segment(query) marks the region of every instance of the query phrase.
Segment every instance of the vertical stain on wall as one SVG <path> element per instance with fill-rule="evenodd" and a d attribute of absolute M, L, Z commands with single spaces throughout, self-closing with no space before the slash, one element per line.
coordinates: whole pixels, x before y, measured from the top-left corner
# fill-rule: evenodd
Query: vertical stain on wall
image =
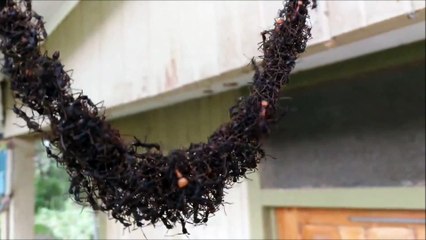
<path fill-rule="evenodd" d="M 165 91 L 171 90 L 172 89 L 178 85 L 177 69 L 176 60 L 173 58 L 172 58 L 167 66 L 165 70 L 165 76 L 166 80 L 165 85 Z"/>

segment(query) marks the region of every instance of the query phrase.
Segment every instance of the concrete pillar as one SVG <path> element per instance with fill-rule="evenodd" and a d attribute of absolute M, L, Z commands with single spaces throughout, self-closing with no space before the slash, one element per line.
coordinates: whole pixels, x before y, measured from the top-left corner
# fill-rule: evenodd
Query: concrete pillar
<path fill-rule="evenodd" d="M 33 142 L 15 138 L 10 140 L 10 145 L 11 169 L 11 185 L 12 197 L 8 211 L 8 239 L 34 239 L 34 218 L 35 188 L 34 179 L 35 181 L 34 172 L 34 146 Z"/>

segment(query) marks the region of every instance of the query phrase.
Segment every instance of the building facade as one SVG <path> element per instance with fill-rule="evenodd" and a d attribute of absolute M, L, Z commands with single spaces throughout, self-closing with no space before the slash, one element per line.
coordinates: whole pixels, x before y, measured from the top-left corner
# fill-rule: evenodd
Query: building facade
<path fill-rule="evenodd" d="M 378 237 L 392 236 L 419 239 L 424 235 L 424 144 L 425 2 L 414 1 L 321 1 L 312 16 L 313 37 L 307 50 L 298 63 L 289 86 L 284 90 L 282 103 L 289 111 L 264 144 L 270 158 L 260 166 L 259 172 L 250 175 L 251 179 L 237 184 L 227 194 L 225 208 L 210 220 L 208 225 L 189 228 L 191 238 L 229 239 L 266 238 L 313 238 Z M 39 9 L 47 14 L 49 39 L 45 47 L 48 51 L 60 50 L 62 60 L 68 69 L 73 69 L 74 88 L 81 89 L 96 102 L 104 101 L 108 119 L 125 135 L 133 135 L 159 143 L 167 150 L 186 146 L 191 142 L 202 142 L 222 123 L 228 120 L 228 109 L 239 96 L 247 94 L 247 86 L 253 73 L 248 64 L 251 58 L 260 54 L 257 43 L 261 41 L 260 32 L 271 26 L 277 11 L 283 4 L 279 1 L 210 1 L 206 2 L 114 1 L 76 1 L 56 6 L 40 3 Z M 10 238 L 31 237 L 32 231 L 15 228 L 16 222 L 31 222 L 31 193 L 35 192 L 27 183 L 32 181 L 31 143 L 38 140 L 36 136 L 17 126 L 20 122 L 10 110 L 12 99 L 6 82 L 2 85 L 3 105 L 3 134 L 5 139 L 15 143 L 10 151 L 13 163 L 12 180 L 13 197 L 7 219 Z M 116 239 L 143 238 L 142 231 L 123 231 L 123 227 L 100 213 L 101 237 Z M 187 238 L 160 226 L 143 228 L 148 239 L 167 238 Z"/>

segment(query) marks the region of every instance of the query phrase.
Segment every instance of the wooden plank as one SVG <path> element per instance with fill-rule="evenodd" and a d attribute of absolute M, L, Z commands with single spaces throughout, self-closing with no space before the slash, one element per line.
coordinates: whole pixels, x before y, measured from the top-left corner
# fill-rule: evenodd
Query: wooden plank
<path fill-rule="evenodd" d="M 415 228 L 416 235 L 416 239 L 421 240 L 422 240 L 426 239 L 425 226 L 424 224 L 423 226 L 419 226 Z"/>
<path fill-rule="evenodd" d="M 303 227 L 302 238 L 303 239 L 322 239 L 327 240 L 336 239 L 340 240 L 341 238 L 339 233 L 337 227 L 333 226 L 319 225 L 307 225 Z"/>
<path fill-rule="evenodd" d="M 420 211 L 394 211 L 370 210 L 366 211 L 341 209 L 335 210 L 313 209 L 300 209 L 299 217 L 302 222 L 313 225 L 326 223 L 336 225 L 359 226 L 368 226 L 372 224 L 368 222 L 361 222 L 351 221 L 351 217 L 359 217 L 382 218 L 387 218 L 414 219 L 424 219 L 425 217 L 424 212 Z M 381 226 L 395 226 L 395 225 L 408 227 L 412 224 L 392 223 L 380 223 Z"/>
<path fill-rule="evenodd" d="M 401 239 L 408 240 L 412 239 L 415 240 L 416 238 L 413 230 L 409 228 L 399 227 L 372 227 L 367 230 L 366 235 L 367 239 L 387 240 L 388 239 L 396 239 L 400 240 Z"/>
<path fill-rule="evenodd" d="M 346 226 L 342 226 L 337 229 L 339 229 L 340 237 L 343 239 L 361 240 L 365 239 L 365 231 L 363 227 L 359 226 L 352 226 L 350 227 Z"/>
<path fill-rule="evenodd" d="M 425 239 L 425 224 L 421 223 L 424 219 L 425 215 L 424 211 L 372 210 L 338 209 L 334 210 L 324 209 L 279 208 L 275 210 L 278 237 L 284 239 L 375 239 Z M 361 222 L 359 221 L 350 221 L 355 216 L 362 218 L 371 219 L 372 221 Z M 402 220 L 393 222 L 373 221 L 374 219 L 395 220 Z"/>
<path fill-rule="evenodd" d="M 278 228 L 278 235 L 280 239 L 292 239 L 296 240 L 301 239 L 301 237 L 299 233 L 298 218 L 298 214 L 297 209 L 278 209 L 276 212 L 276 216 Z"/>

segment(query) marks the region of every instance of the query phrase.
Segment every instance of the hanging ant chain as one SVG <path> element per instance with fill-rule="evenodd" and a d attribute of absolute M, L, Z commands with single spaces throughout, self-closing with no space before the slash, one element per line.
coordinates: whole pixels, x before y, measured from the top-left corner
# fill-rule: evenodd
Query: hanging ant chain
<path fill-rule="evenodd" d="M 70 86 L 71 80 L 60 60 L 59 51 L 50 56 L 46 53 L 42 53 L 40 47 L 47 37 L 42 18 L 33 11 L 30 0 L 15 2 L 9 0 L 0 12 L 0 49 L 5 56 L 2 71 L 10 77 L 12 90 L 15 100 L 13 111 L 26 122 L 28 129 L 41 133 L 51 142 L 46 148 L 47 154 L 65 168 L 70 177 L 70 187 L 69 192 L 78 203 L 89 203 L 93 209 L 108 212 L 126 227 L 133 225 L 141 226 L 161 222 L 168 228 L 173 228 L 176 223 L 181 223 L 183 233 L 187 233 L 185 223 L 192 218 L 193 225 L 207 222 L 210 215 L 216 212 L 223 203 L 224 191 L 248 173 L 255 170 L 260 160 L 265 157 L 259 142 L 260 137 L 269 132 L 269 127 L 275 115 L 279 92 L 288 81 L 290 73 L 299 54 L 303 52 L 310 37 L 310 27 L 306 25 L 310 0 L 288 1 L 275 20 L 273 29 L 262 32 L 263 40 L 261 44 L 264 54 L 261 64 L 257 65 L 253 59 L 255 71 L 250 95 L 240 99 L 230 110 L 230 122 L 223 125 L 209 137 L 207 143 L 191 144 L 188 149 L 171 151 L 169 155 L 163 155 L 158 144 L 142 142 L 136 138 L 131 144 L 126 144 L 121 138 L 118 130 L 114 129 L 107 123 L 103 112 L 84 93 L 73 93 Z M 50 131 L 43 132 L 40 125 L 43 120 L 49 121 Z"/>

